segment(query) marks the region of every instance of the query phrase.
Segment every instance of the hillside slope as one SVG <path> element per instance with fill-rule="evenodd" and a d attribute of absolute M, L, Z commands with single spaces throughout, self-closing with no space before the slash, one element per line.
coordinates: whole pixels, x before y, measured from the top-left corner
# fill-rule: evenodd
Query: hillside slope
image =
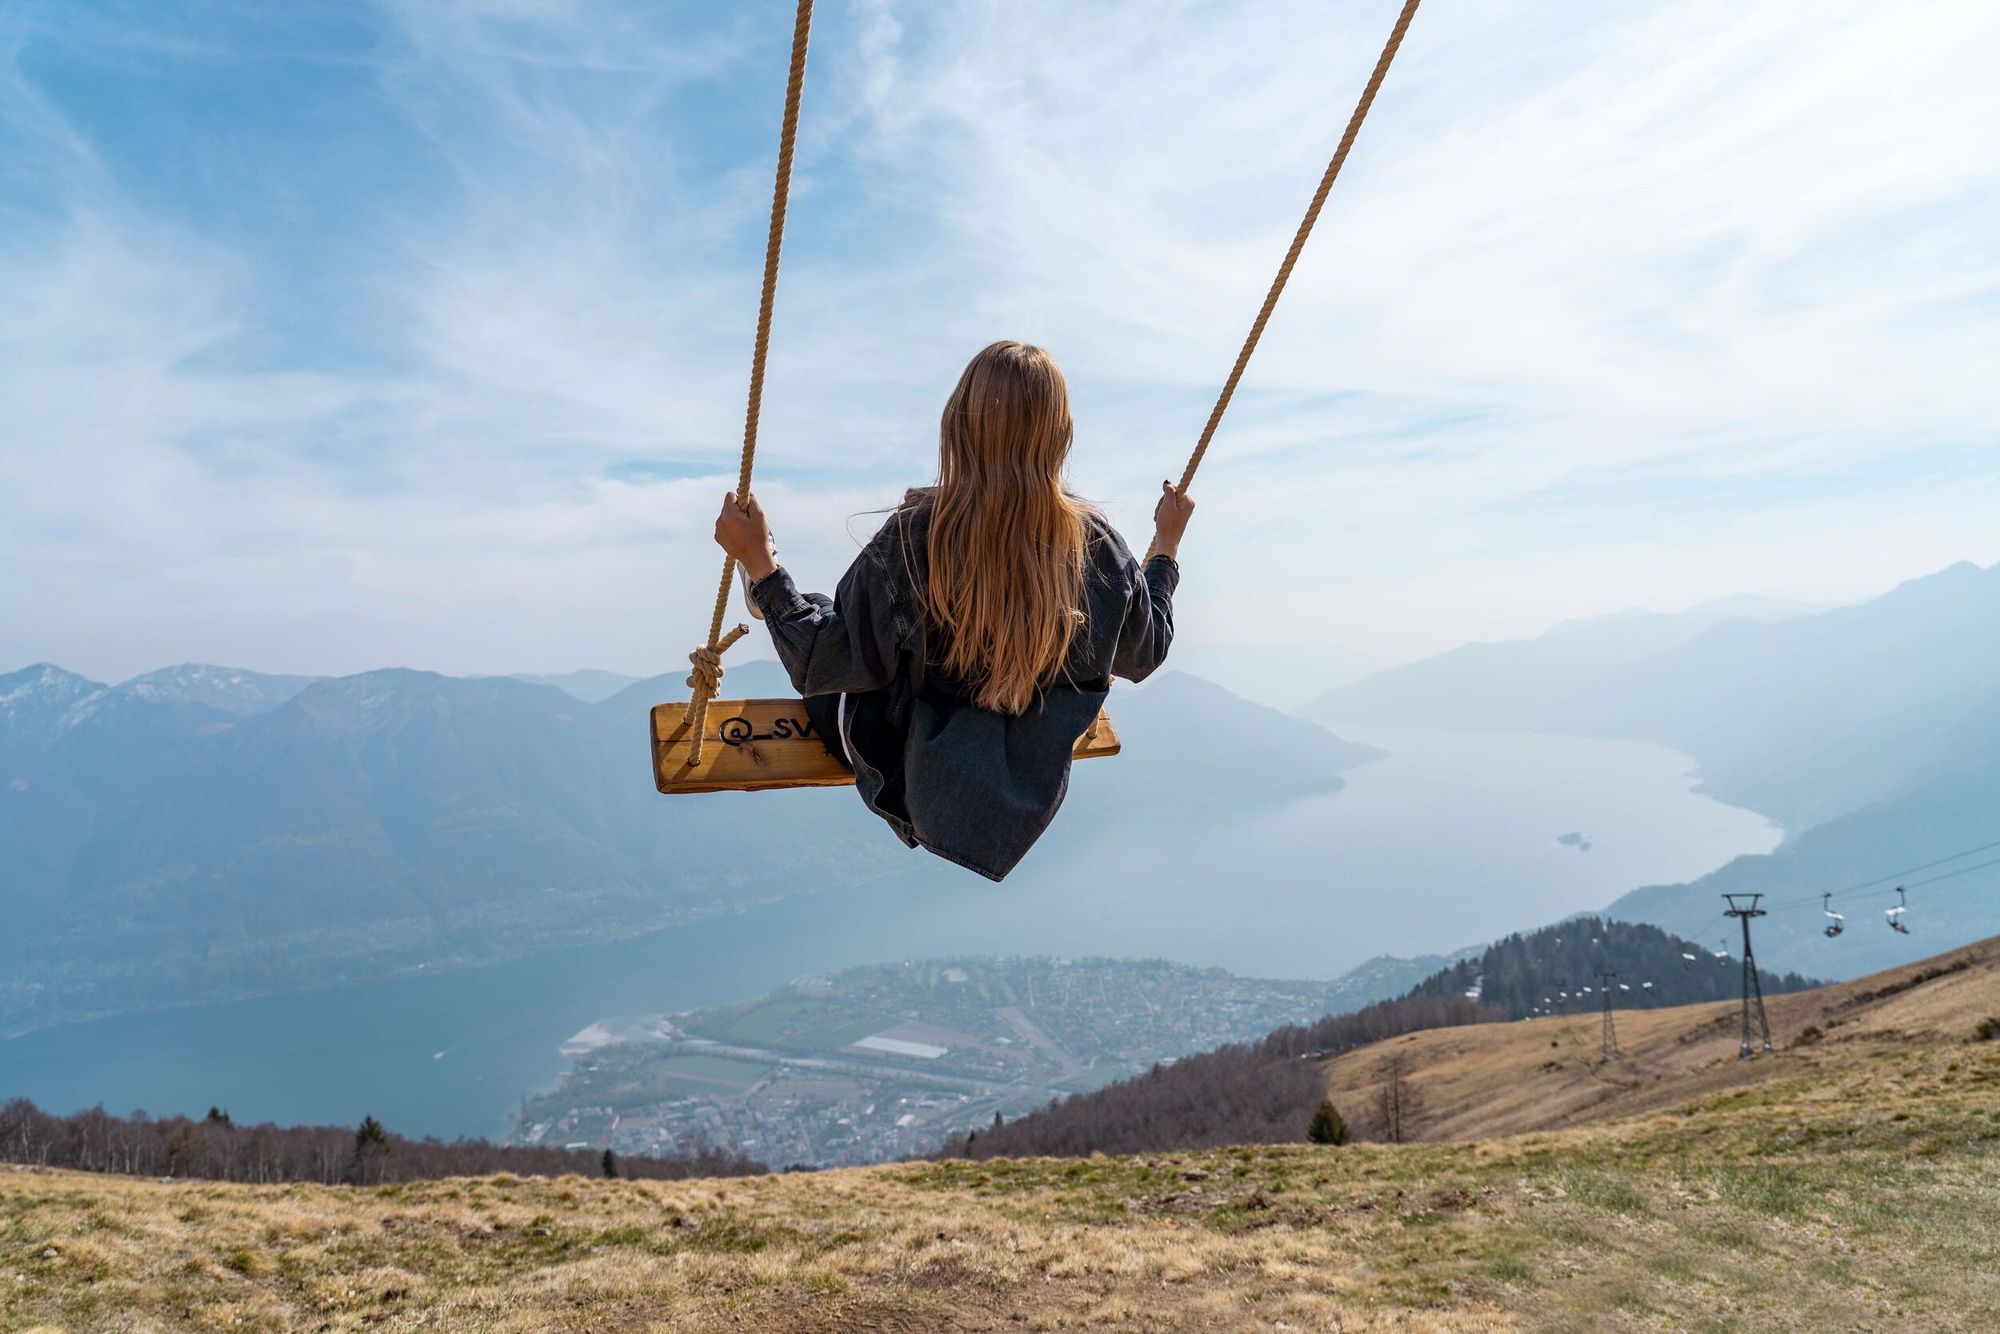
<path fill-rule="evenodd" d="M 1603 1062 L 1601 1015 L 1595 1012 L 1413 1034 L 1335 1056 L 1326 1063 L 1329 1093 L 1363 1128 L 1379 1130 L 1376 1111 L 1395 1060 L 1404 1068 L 1405 1139 L 1464 1140 L 1546 1131 L 1659 1112 L 1680 1113 L 1695 1099 L 1730 1093 L 1748 1099 L 1780 1086 L 1811 1102 L 1836 1101 L 1856 1094 L 1857 1081 L 1895 1080 L 1905 1056 L 1964 1046 L 1982 1020 L 2000 1017 L 2000 937 L 1856 980 L 1766 999 L 1775 1053 L 1740 1059 L 1741 1003 L 1731 1001 L 1615 1014 L 1619 1059 Z M 2000 1081 L 1988 1096 L 2000 1108 Z"/>
<path fill-rule="evenodd" d="M 1781 1025 L 1845 1018 L 1804 1056 L 1740 1063 L 1760 1084 L 1695 1088 L 1711 1065 L 1673 1072 L 1671 1111 L 1475 1143 L 1235 1148 L 1121 1158 L 924 1163 L 721 1181 L 651 1182 L 493 1177 L 374 1188 L 235 1186 L 0 1169 L 0 1328 L 123 1329 L 804 1330 L 1654 1330 L 1670 1328 L 1992 1330 L 2000 1313 L 2000 1042 L 1966 1042 L 1972 1015 L 1996 1002 L 1988 944 L 1961 969 L 1875 999 L 1918 974 L 1788 999 Z M 1558 1025 L 1528 1021 L 1423 1037 L 1480 1044 L 1487 1092 L 1522 1074 Z M 1680 1032 L 1711 1044 L 1714 1006 L 1649 1016 L 1666 1027 L 1633 1043 L 1664 1061 Z M 1488 1093 L 1463 1089 L 1468 1110 Z"/>

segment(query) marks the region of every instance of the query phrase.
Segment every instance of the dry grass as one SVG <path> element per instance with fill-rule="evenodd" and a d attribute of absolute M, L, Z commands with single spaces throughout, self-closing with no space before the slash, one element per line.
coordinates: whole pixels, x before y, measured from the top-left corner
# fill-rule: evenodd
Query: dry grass
<path fill-rule="evenodd" d="M 1934 992 L 1935 1024 L 1913 1037 L 1881 1005 L 1915 1006 L 1917 990 L 1843 1010 L 1852 1020 L 1799 1059 L 1755 1063 L 1761 1082 L 1739 1079 L 1626 1119 L 1474 1143 L 1242 1149 L 1136 1158 L 910 1165 L 719 1182 L 461 1180 L 376 1189 L 252 1188 L 0 1170 L 0 1329 L 95 1330 L 1025 1330 L 2000 1329 L 2000 1042 L 1970 1042 Z M 1484 1029 L 1503 1068 L 1530 1024 Z M 1561 1097 L 1551 1113 L 1576 1120 Z"/>
<path fill-rule="evenodd" d="M 1980 1019 L 2000 1014 L 2000 937 L 1854 981 L 1768 999 L 1767 1008 L 1777 1053 L 1749 1062 L 1739 1059 L 1740 1009 L 1733 1001 L 1616 1015 L 1621 1060 L 1601 1063 L 1601 1016 L 1594 1012 L 1505 1025 L 1447 1029 L 1414 1034 L 1344 1054 L 1328 1062 L 1329 1087 L 1337 1103 L 1364 1121 L 1382 1080 L 1385 1053 L 1402 1052 L 1420 1110 L 1405 1138 L 1465 1140 L 1583 1125 L 1677 1108 L 1695 1098 L 1787 1079 L 1821 1084 L 1828 1096 L 1843 1096 L 1840 1073 L 1879 1048 L 1956 1046 L 1973 1037 Z"/>

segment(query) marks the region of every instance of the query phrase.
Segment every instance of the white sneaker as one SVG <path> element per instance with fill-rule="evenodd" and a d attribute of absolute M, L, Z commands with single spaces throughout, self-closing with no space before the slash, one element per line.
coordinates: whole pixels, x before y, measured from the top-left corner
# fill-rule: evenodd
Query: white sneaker
<path fill-rule="evenodd" d="M 765 619 L 762 611 L 750 594 L 750 580 L 746 568 L 738 562 L 737 573 L 744 601 L 752 618 L 761 622 Z M 768 550 L 775 559 L 776 553 L 775 536 L 773 533 Z"/>

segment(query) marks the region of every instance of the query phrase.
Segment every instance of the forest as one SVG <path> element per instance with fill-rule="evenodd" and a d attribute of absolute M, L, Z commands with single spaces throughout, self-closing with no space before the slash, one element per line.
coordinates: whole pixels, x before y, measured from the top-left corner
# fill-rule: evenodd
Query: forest
<path fill-rule="evenodd" d="M 608 1151 L 496 1145 L 482 1139 L 411 1139 L 391 1133 L 371 1116 L 357 1127 L 238 1125 L 220 1108 L 211 1108 L 204 1118 L 109 1115 L 100 1107 L 64 1116 L 45 1112 L 24 1098 L 0 1102 L 0 1162 L 152 1177 L 192 1178 L 257 1184 L 292 1182 L 369 1185 L 456 1176 L 624 1176 L 654 1179 L 755 1175 L 767 1171 L 763 1164 L 735 1152 L 702 1147 L 689 1154 L 617 1158 Z"/>
<path fill-rule="evenodd" d="M 1456 963 L 1418 984 L 1411 995 L 1456 996 L 1476 990 L 1481 1001 L 1500 1008 L 1508 1019 L 1520 1019 L 1534 1014 L 1600 1008 L 1605 972 L 1619 1008 L 1653 1008 L 1727 999 L 1739 994 L 1743 975 L 1734 938 L 1723 938 L 1704 944 L 1682 939 L 1652 925 L 1585 915 L 1525 933 L 1514 933 L 1488 946 L 1479 956 Z M 1760 968 L 1759 981 L 1766 995 L 1808 989 L 1822 983 L 1795 973 L 1776 974 Z M 1718 959 L 1718 945 L 1728 951 Z"/>

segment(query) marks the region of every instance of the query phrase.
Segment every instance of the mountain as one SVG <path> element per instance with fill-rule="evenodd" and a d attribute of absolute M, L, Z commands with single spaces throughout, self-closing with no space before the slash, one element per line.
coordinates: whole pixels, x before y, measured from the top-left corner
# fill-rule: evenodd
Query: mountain
<path fill-rule="evenodd" d="M 1817 610 L 1809 604 L 1739 595 L 1704 603 L 1676 615 L 1634 610 L 1564 623 L 1531 640 L 1472 643 L 1427 659 L 1377 672 L 1355 683 L 1326 691 L 1298 710 L 1300 715 L 1333 725 L 1371 724 L 1384 726 L 1548 730 L 1547 719 L 1560 713 L 1574 696 L 1614 670 L 1671 649 L 1720 624 L 1741 621 L 1756 625 L 1777 622 Z"/>
<path fill-rule="evenodd" d="M 1699 759 L 1706 790 L 1769 814 L 1790 828 L 1801 829 L 1901 792 L 1938 765 L 1970 717 L 2000 701 L 2000 565 L 1985 569 L 1964 562 L 1863 603 L 1774 623 L 1726 622 L 1662 653 L 1604 675 L 1543 720 L 1544 727 L 1659 741 Z"/>
<path fill-rule="evenodd" d="M 0 677 L 0 756 L 27 755 L 54 742 L 77 709 L 105 692 L 107 687 L 48 663 L 40 663 Z"/>
<path fill-rule="evenodd" d="M 584 669 L 567 673 L 552 675 L 517 674 L 513 679 L 528 683 L 553 686 L 587 703 L 596 703 L 609 698 L 642 679 L 624 674 L 594 669 Z"/>
<path fill-rule="evenodd" d="M 129 680 L 116 688 L 148 701 L 212 708 L 233 716 L 249 716 L 278 707 L 318 679 L 304 676 L 269 675 L 203 664 L 185 664 L 152 672 Z"/>
<path fill-rule="evenodd" d="M 1137 796 L 1168 797 L 1192 780 L 1215 788 L 1215 775 L 1226 775 L 1231 800 L 1277 800 L 1308 792 L 1337 790 L 1344 785 L 1339 773 L 1384 757 L 1386 751 L 1340 738 L 1324 727 L 1241 698 L 1211 682 L 1180 672 L 1166 670 L 1138 687 L 1115 690 L 1108 708 L 1121 739 L 1121 780 L 1112 795 L 1121 803 Z M 1240 757 L 1241 763 L 1225 762 L 1224 756 Z"/>
<path fill-rule="evenodd" d="M 399 668 L 331 678 L 271 677 L 202 665 L 165 669 L 113 687 L 43 664 L 0 678 L 0 908 L 0 1031 L 86 1014 L 318 986 L 389 971 L 486 960 L 563 943 L 630 933 L 783 895 L 848 888 L 897 871 L 957 875 L 906 850 L 843 788 L 663 799 L 652 788 L 646 738 L 651 706 L 686 694 L 681 672 L 634 683 L 594 704 L 551 686 L 505 677 L 457 678 Z M 1062 822 L 1084 840 L 1158 818 L 1158 797 L 1208 788 L 1202 802 L 1173 801 L 1181 821 L 1222 820 L 1279 792 L 1337 789 L 1338 770 L 1377 753 L 1188 677 L 1167 677 L 1113 701 L 1129 757 L 1106 762 Z M 725 689 L 747 695 L 789 694 L 781 668 L 768 660 L 731 666 Z M 1216 771 L 1251 777 L 1217 788 Z"/>
<path fill-rule="evenodd" d="M 1560 627 L 1539 639 L 1512 644 L 1476 645 L 1373 677 L 1315 700 L 1306 715 L 1326 721 L 1471 728 L 1509 728 L 1638 739 L 1672 746 L 1699 760 L 1704 791 L 1768 814 L 1794 832 L 1897 795 L 1935 768 L 1974 715 L 2000 702 L 2000 570 L 1961 563 L 1865 602 L 1809 614 L 1731 600 L 1667 618 L 1638 612 Z"/>
<path fill-rule="evenodd" d="M 1960 563 L 1867 601 L 1809 614 L 1715 619 L 1716 606 L 1698 610 L 1709 625 L 1615 618 L 1568 627 L 1523 644 L 1470 647 L 1321 697 L 1313 716 L 1368 718 L 1420 725 L 1506 727 L 1633 738 L 1669 745 L 1697 758 L 1703 791 L 1770 815 L 1788 828 L 1787 843 L 1771 855 L 1740 859 L 1691 884 L 1639 887 L 1608 909 L 1620 918 L 1649 921 L 1713 946 L 1723 935 L 1719 893 L 1757 891 L 1791 904 L 1757 924 L 1760 959 L 1817 975 L 1843 977 L 1905 961 L 1914 947 L 1947 948 L 2000 931 L 2000 874 L 1970 870 L 1934 887 L 1912 885 L 1911 927 L 1930 933 L 1919 943 L 1885 930 L 1879 912 L 1893 901 L 1893 878 L 1854 903 L 1858 919 L 1838 942 L 1824 939 L 1817 897 L 2000 838 L 2000 568 Z M 1477 684 L 1481 665 L 1496 670 L 1492 689 Z"/>

